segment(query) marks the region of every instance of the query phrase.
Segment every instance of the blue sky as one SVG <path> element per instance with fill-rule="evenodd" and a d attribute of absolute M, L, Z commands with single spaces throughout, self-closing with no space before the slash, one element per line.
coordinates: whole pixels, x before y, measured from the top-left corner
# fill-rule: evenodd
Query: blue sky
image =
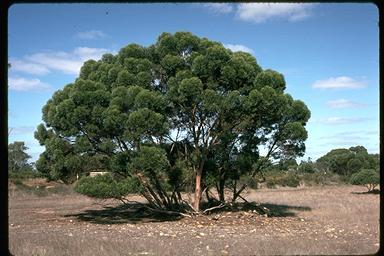
<path fill-rule="evenodd" d="M 12 66 L 8 75 L 8 110 L 9 142 L 24 140 L 29 148 L 28 152 L 34 162 L 43 150 L 32 135 L 36 127 L 41 121 L 41 109 L 55 91 L 74 81 L 83 62 L 88 59 L 97 59 L 107 52 L 115 53 L 127 44 L 136 43 L 146 46 L 153 44 L 162 32 L 189 31 L 198 36 L 221 42 L 233 51 L 242 50 L 253 54 L 263 69 L 273 69 L 284 74 L 287 85 L 287 93 L 305 102 L 311 111 L 311 118 L 307 126 L 309 138 L 306 143 L 307 150 L 304 158 L 316 159 L 332 149 L 363 145 L 371 153 L 379 153 L 379 16 L 377 6 L 367 3 L 339 4 L 202 4 L 198 3 L 162 4 L 14 4 L 8 11 L 8 58 Z"/>

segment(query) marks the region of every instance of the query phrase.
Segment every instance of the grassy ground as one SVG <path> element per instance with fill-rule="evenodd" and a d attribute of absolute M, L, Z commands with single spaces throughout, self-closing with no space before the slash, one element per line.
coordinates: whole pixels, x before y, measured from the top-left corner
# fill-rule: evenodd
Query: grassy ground
<path fill-rule="evenodd" d="M 37 194 L 10 186 L 9 199 L 9 241 L 11 253 L 15 255 L 277 255 L 304 254 L 308 255 L 331 254 L 373 254 L 379 249 L 379 195 L 360 193 L 365 191 L 365 187 L 353 186 L 331 186 L 290 189 L 285 188 L 252 190 L 248 192 L 247 199 L 258 202 L 262 206 L 269 209 L 274 213 L 274 217 L 261 216 L 248 209 L 231 212 L 216 212 L 209 215 L 192 218 L 171 218 L 149 215 L 133 203 L 128 209 L 113 201 L 99 201 L 75 194 L 62 188 L 57 193 Z M 30 184 L 32 188 L 40 185 Z M 140 200 L 136 196 L 131 200 Z"/>

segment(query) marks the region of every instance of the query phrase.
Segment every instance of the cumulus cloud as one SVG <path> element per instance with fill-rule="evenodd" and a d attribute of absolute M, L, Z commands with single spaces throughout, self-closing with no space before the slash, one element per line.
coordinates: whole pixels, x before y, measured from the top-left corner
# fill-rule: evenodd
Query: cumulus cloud
<path fill-rule="evenodd" d="M 315 119 L 311 120 L 311 122 L 316 123 L 330 125 L 335 125 L 350 124 L 362 122 L 369 120 L 369 118 L 359 117 L 327 117 L 329 118 Z"/>
<path fill-rule="evenodd" d="M 88 39 L 92 40 L 93 39 L 97 39 L 102 38 L 106 36 L 102 31 L 98 30 L 88 30 L 90 31 L 86 31 L 78 32 L 75 36 L 81 39 Z"/>
<path fill-rule="evenodd" d="M 224 14 L 232 12 L 234 9 L 232 5 L 227 3 L 206 3 L 208 4 L 203 4 L 203 7 L 207 8 L 207 9 L 217 13 Z"/>
<path fill-rule="evenodd" d="M 9 89 L 15 91 L 23 91 L 42 90 L 46 90 L 52 87 L 48 84 L 43 82 L 36 78 L 30 79 L 25 78 L 21 77 L 10 77 L 8 80 L 9 85 Z"/>
<path fill-rule="evenodd" d="M 367 106 L 365 105 L 367 104 L 359 103 L 357 102 L 344 99 L 336 99 L 338 100 L 334 100 L 326 102 L 326 105 L 331 108 L 359 108 Z"/>
<path fill-rule="evenodd" d="M 290 21 L 299 21 L 305 19 L 311 15 L 311 10 L 314 4 L 290 3 L 243 3 L 239 4 L 236 12 L 236 16 L 241 20 L 248 21 L 256 23 L 262 23 L 272 19 L 282 19 Z"/>
<path fill-rule="evenodd" d="M 255 52 L 251 49 L 243 45 L 237 44 L 224 44 L 224 47 L 229 49 L 234 52 L 240 51 L 245 52 L 252 54 Z"/>
<path fill-rule="evenodd" d="M 364 81 L 359 81 L 349 77 L 345 76 L 341 76 L 336 78 L 332 77 L 327 79 L 321 80 L 317 80 L 312 86 L 313 88 L 326 89 L 354 89 L 367 87 Z"/>
<path fill-rule="evenodd" d="M 79 72 L 81 67 L 86 60 L 92 59 L 96 60 L 100 59 L 102 55 L 106 53 L 111 51 L 107 49 L 101 48 L 77 47 L 73 51 L 69 52 L 61 51 L 47 51 L 41 52 L 25 56 L 22 60 L 16 59 L 11 60 L 12 69 L 16 71 L 38 75 L 43 75 L 48 73 L 52 71 L 58 71 L 66 74 L 70 74 L 77 75 Z"/>
<path fill-rule="evenodd" d="M 26 73 L 37 75 L 44 75 L 49 73 L 50 72 L 48 68 L 40 64 L 36 63 L 28 62 L 24 60 L 12 59 L 10 61 L 11 65 L 11 69 L 15 71 L 20 71 Z"/>

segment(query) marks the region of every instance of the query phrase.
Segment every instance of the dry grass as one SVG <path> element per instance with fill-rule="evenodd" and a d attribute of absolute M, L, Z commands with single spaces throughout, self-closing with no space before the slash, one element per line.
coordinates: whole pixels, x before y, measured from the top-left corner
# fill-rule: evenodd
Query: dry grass
<path fill-rule="evenodd" d="M 15 255 L 277 255 L 304 254 L 308 255 L 331 254 L 373 254 L 379 249 L 379 194 L 358 194 L 354 192 L 364 192 L 366 188 L 355 186 L 326 186 L 294 189 L 262 189 L 248 192 L 247 199 L 256 201 L 278 213 L 282 217 L 272 217 L 256 216 L 252 212 L 218 213 L 193 219 L 170 220 L 145 218 L 138 219 L 128 211 L 120 211 L 117 203 L 109 200 L 102 202 L 74 194 L 59 194 L 46 196 L 26 195 L 21 196 L 17 193 L 10 195 L 9 202 L 10 234 L 9 233 L 10 251 Z"/>

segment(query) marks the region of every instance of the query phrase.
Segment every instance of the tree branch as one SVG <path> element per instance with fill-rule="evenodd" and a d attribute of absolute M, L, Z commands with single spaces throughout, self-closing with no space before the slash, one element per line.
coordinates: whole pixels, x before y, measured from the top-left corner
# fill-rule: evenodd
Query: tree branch
<path fill-rule="evenodd" d="M 226 206 L 226 204 L 220 204 L 220 205 L 209 208 L 204 210 L 203 212 L 204 214 L 208 212 L 213 210 L 222 208 Z"/>

